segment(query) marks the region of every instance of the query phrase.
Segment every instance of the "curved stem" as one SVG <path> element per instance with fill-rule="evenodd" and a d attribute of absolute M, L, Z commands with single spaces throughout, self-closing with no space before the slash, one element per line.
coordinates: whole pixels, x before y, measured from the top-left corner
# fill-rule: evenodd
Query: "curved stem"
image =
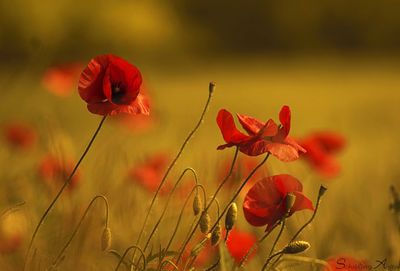
<path fill-rule="evenodd" d="M 135 245 L 131 245 L 133 246 L 128 247 L 125 251 L 117 265 L 114 271 L 117 271 L 124 260 L 124 259 L 128 253 L 131 249 L 139 250 L 140 254 L 141 252 L 141 257 L 143 258 L 143 262 L 144 268 L 146 265 L 146 258 L 144 253 L 142 249 L 139 247 Z M 140 258 L 139 259 L 140 261 Z"/>
<path fill-rule="evenodd" d="M 144 248 L 143 251 L 145 252 L 154 234 L 162 220 L 167 210 L 171 199 L 178 186 L 183 178 L 185 174 L 185 173 L 189 171 L 193 173 L 195 179 L 195 183 L 197 186 L 198 182 L 198 178 L 195 170 L 194 169 L 189 167 L 184 170 L 176 182 L 172 190 L 169 194 L 167 201 L 163 210 L 157 222 L 153 228 L 148 238 Z"/>
<path fill-rule="evenodd" d="M 108 227 L 109 215 L 109 206 L 108 201 L 106 197 L 102 195 L 97 195 L 92 199 L 78 223 L 75 229 L 67 242 L 61 250 L 56 258 L 53 263 L 53 266 L 56 266 L 66 250 L 69 246 L 74 238 L 87 215 L 90 209 L 94 203 L 97 199 L 102 199 L 105 204 L 106 208 L 105 209 L 105 219 L 106 217 L 105 225 L 106 229 Z"/>
<path fill-rule="evenodd" d="M 320 205 L 321 200 L 323 193 L 321 193 L 321 189 L 323 188 L 325 189 L 322 185 L 320 188 L 320 192 L 319 192 L 315 209 L 312 216 L 311 217 L 295 234 L 288 243 L 288 244 L 292 243 L 305 228 L 310 224 L 311 224 L 317 213 L 318 209 Z M 280 255 L 274 262 L 272 265 L 273 268 L 280 259 L 281 259 L 282 255 Z"/>
<path fill-rule="evenodd" d="M 149 218 L 152 209 L 156 199 L 170 172 L 177 162 L 177 161 L 180 157 L 182 155 L 183 151 L 190 140 L 196 132 L 200 126 L 208 109 L 212 96 L 213 90 L 215 86 L 213 83 L 210 83 L 209 95 L 206 103 L 202 113 L 198 122 L 194 128 L 189 134 L 183 143 L 181 147 L 176 156 L 169 166 L 156 191 L 156 192 L 153 197 L 147 212 L 142 226 L 137 239 L 136 244 L 137 246 L 140 242 Z M 134 259 L 136 251 L 135 250 L 132 257 L 132 261 L 134 261 Z M 132 268 L 131 267 L 131 271 L 134 269 Z"/>
<path fill-rule="evenodd" d="M 284 217 L 281 222 L 282 224 L 279 232 L 273 244 L 269 253 L 268 258 L 271 256 L 275 248 L 275 247 L 279 240 L 283 232 L 285 225 L 286 220 Z"/>
<path fill-rule="evenodd" d="M 54 206 L 67 186 L 69 185 L 78 168 L 91 147 L 101 128 L 107 116 L 106 114 L 101 120 L 95 132 L 92 137 L 87 146 L 71 173 L 62 186 L 57 194 L 43 214 L 38 223 L 34 231 L 29 244 L 25 257 L 24 263 L 23 270 L 25 270 L 29 255 L 33 245 L 36 236 L 40 228 L 47 216 Z"/>
<path fill-rule="evenodd" d="M 264 159 L 254 168 L 246 178 L 241 185 L 237 190 L 234 195 L 225 207 L 216 221 L 209 231 L 210 232 L 212 232 L 221 219 L 227 211 L 231 203 L 233 203 L 236 199 L 246 184 L 249 180 L 255 173 L 268 159 L 270 155 L 270 153 L 268 153 Z M 177 261 L 178 263 L 180 259 L 183 251 L 193 236 L 199 224 L 199 220 L 196 225 L 192 231 L 188 239 L 187 238 L 184 244 L 183 249 L 178 257 Z M 236 157 L 235 157 L 231 167 L 231 170 L 226 178 L 227 180 L 232 173 L 233 169 L 233 165 L 236 159 Z M 211 205 L 209 204 L 208 208 Z M 214 196 L 215 198 L 215 193 Z"/>
<path fill-rule="evenodd" d="M 167 245 L 165 250 L 168 251 L 169 248 L 172 243 L 173 240 L 177 232 L 184 212 L 184 210 L 189 200 L 195 189 L 201 188 L 203 192 L 205 198 L 205 191 L 204 187 L 200 184 L 197 184 L 192 190 L 186 199 L 181 210 L 180 214 L 178 218 L 178 220 L 173 233 Z"/>
<path fill-rule="evenodd" d="M 270 231 L 269 231 L 262 237 L 250 248 L 246 254 L 241 260 L 239 264 L 236 266 L 240 267 L 243 267 L 244 263 L 252 252 L 253 252 L 255 248 L 265 240 L 270 234 L 279 224 L 277 222 L 271 229 Z"/>
<path fill-rule="evenodd" d="M 283 252 L 281 251 L 279 251 L 274 254 L 268 257 L 268 258 L 263 266 L 262 271 L 266 270 L 266 268 L 270 262 L 273 258 L 279 255 L 280 256 L 284 255 L 283 254 Z"/>
<path fill-rule="evenodd" d="M 174 269 L 175 270 L 179 271 L 179 268 L 170 260 L 164 260 L 161 264 L 161 270 L 166 264 L 170 264 Z"/>

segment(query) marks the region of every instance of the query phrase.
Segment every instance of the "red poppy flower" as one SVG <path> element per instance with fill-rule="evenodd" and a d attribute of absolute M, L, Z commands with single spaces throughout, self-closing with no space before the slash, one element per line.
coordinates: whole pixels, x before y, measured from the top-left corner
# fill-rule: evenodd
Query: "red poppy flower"
<path fill-rule="evenodd" d="M 307 150 L 307 153 L 304 154 L 304 157 L 317 172 L 322 176 L 326 178 L 330 178 L 335 177 L 340 173 L 340 166 L 334 157 L 334 153 L 335 154 L 344 148 L 345 142 L 344 137 L 339 134 L 332 132 L 319 132 L 310 135 L 307 137 L 299 141 L 301 146 Z"/>
<path fill-rule="evenodd" d="M 6 124 L 4 127 L 4 132 L 5 138 L 10 145 L 21 149 L 25 149 L 25 150 L 29 149 L 35 144 L 37 137 L 35 130 L 30 126 L 26 124 L 17 122 L 13 122 L 13 123 Z"/>
<path fill-rule="evenodd" d="M 167 154 L 163 153 L 158 153 L 148 158 L 144 161 L 131 169 L 128 174 L 130 180 L 134 181 L 150 192 L 155 192 L 157 189 L 161 181 L 170 162 L 170 158 Z M 162 196 L 168 193 L 171 189 L 171 185 L 167 183 L 163 185 L 160 192 Z"/>
<path fill-rule="evenodd" d="M 134 115 L 130 114 L 119 114 L 115 116 L 114 115 L 112 119 L 116 120 L 118 124 L 127 130 L 133 133 L 139 133 L 146 132 L 150 130 L 154 127 L 156 123 L 155 118 L 153 113 L 151 116 L 142 114 L 138 114 Z M 148 101 L 149 106 L 152 106 L 152 102 L 149 98 L 148 92 L 146 87 L 142 86 L 145 84 L 142 84 L 141 93 L 141 94 L 147 98 L 147 103 Z"/>
<path fill-rule="evenodd" d="M 289 192 L 297 196 L 294 204 L 290 211 L 289 216 L 295 212 L 305 209 L 314 210 L 312 203 L 302 192 L 303 188 L 301 182 L 291 175 L 282 174 L 261 179 L 248 191 L 243 204 L 244 214 L 247 221 L 254 226 L 262 226 L 267 225 L 266 231 L 270 231 L 275 224 L 285 216 L 286 212 L 286 197 Z"/>
<path fill-rule="evenodd" d="M 42 85 L 50 92 L 58 96 L 62 97 L 66 97 L 70 95 L 75 86 L 78 79 L 83 66 L 81 63 L 69 63 L 62 65 L 54 66 L 47 69 L 44 74 L 42 80 Z"/>
<path fill-rule="evenodd" d="M 323 269 L 326 271 L 330 270 L 334 271 L 335 270 L 347 271 L 360 270 L 371 270 L 372 267 L 367 261 L 363 260 L 359 260 L 351 257 L 345 256 L 339 256 L 328 259 L 327 262 L 331 269 L 327 268 Z"/>
<path fill-rule="evenodd" d="M 241 261 L 257 241 L 257 237 L 252 233 L 237 229 L 238 228 L 233 228 L 229 233 L 228 238 L 226 243 L 228 250 L 230 254 L 234 259 L 236 263 L 240 263 Z M 256 254 L 258 248 L 255 248 L 252 253 L 248 255 L 247 261 L 250 261 Z"/>
<path fill-rule="evenodd" d="M 140 114 L 149 114 L 149 103 L 147 98 L 140 93 L 142 78 L 140 71 L 136 67 L 119 57 L 110 54 L 98 56 L 91 60 L 80 76 L 78 88 L 81 98 L 87 102 L 87 106 L 89 111 L 95 114 L 104 115 L 114 115 L 119 113 Z"/>
<path fill-rule="evenodd" d="M 51 155 L 48 155 L 42 159 L 39 166 L 39 174 L 43 181 L 47 183 L 52 189 L 56 189 L 65 182 L 68 177 L 71 173 L 75 165 L 72 161 L 68 160 L 67 161 L 63 161 Z M 73 177 L 68 187 L 69 190 L 75 189 L 79 182 L 80 178 L 79 170 L 77 171 Z"/>
<path fill-rule="evenodd" d="M 292 139 L 288 136 L 291 124 L 291 117 L 290 108 L 287 106 L 283 106 L 279 115 L 281 125 L 280 127 L 271 119 L 264 123 L 254 118 L 248 116 L 237 114 L 238 120 L 247 133 L 247 135 L 239 131 L 235 125 L 233 117 L 231 113 L 223 109 L 219 111 L 217 118 L 217 122 L 224 139 L 227 144 L 221 145 L 217 148 L 220 150 L 227 147 L 238 146 L 241 152 L 251 156 L 256 156 L 268 152 L 275 156 L 280 160 L 286 162 L 296 160 L 299 156 L 298 152 L 305 152 L 305 150 Z"/>

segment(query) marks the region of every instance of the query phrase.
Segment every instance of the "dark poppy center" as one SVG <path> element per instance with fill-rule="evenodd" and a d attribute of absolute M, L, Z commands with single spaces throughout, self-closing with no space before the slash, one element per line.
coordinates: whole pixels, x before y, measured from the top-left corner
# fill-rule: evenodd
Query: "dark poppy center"
<path fill-rule="evenodd" d="M 123 103 L 123 99 L 126 92 L 125 86 L 120 82 L 116 82 L 118 83 L 113 83 L 112 86 L 111 91 L 112 89 L 112 102 L 118 104 Z"/>

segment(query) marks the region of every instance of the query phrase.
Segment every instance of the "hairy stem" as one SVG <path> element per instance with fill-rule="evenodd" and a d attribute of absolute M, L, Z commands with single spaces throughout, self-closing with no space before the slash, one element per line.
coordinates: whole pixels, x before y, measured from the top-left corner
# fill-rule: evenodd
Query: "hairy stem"
<path fill-rule="evenodd" d="M 97 199 L 102 199 L 105 204 L 105 219 L 106 217 L 105 225 L 106 229 L 108 227 L 109 215 L 109 206 L 108 201 L 106 197 L 102 195 L 97 195 L 92 199 L 78 223 L 72 234 L 65 245 L 64 246 L 61 250 L 56 258 L 53 262 L 53 266 L 56 266 L 66 250 L 69 246 L 77 233 L 83 222 L 89 212 L 90 209 L 94 203 Z"/>
<path fill-rule="evenodd" d="M 215 87 L 215 83 L 210 83 L 209 95 L 202 113 L 198 122 L 193 129 L 189 134 L 183 143 L 181 147 L 176 156 L 169 166 L 158 187 L 151 201 L 150 205 L 148 209 L 142 226 L 135 245 L 139 245 L 150 215 L 152 209 L 155 203 L 157 197 L 170 172 L 175 165 L 182 154 L 186 146 L 190 140 L 194 135 L 199 128 L 204 119 L 204 117 L 208 109 L 212 96 Z M 134 263 L 134 256 L 135 258 L 136 249 L 132 256 L 132 260 Z M 132 266 L 131 271 L 134 270 Z"/>
<path fill-rule="evenodd" d="M 95 132 L 92 137 L 83 153 L 75 166 L 69 176 L 66 180 L 63 185 L 60 189 L 57 194 L 43 214 L 38 223 L 32 235 L 25 257 L 24 263 L 23 270 L 25 270 L 29 255 L 33 245 L 36 236 L 41 226 L 44 222 L 49 213 L 53 208 L 58 200 L 65 189 L 70 183 L 78 168 L 83 160 L 87 154 L 99 132 L 107 116 L 106 114 L 101 120 Z"/>

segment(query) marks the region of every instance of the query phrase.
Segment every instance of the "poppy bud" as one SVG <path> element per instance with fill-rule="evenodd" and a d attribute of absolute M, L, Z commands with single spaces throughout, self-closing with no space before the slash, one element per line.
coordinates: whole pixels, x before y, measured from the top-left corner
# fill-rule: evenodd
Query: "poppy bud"
<path fill-rule="evenodd" d="M 202 206 L 200 197 L 197 193 L 195 197 L 194 196 L 193 207 L 193 211 L 195 216 L 198 215 L 201 211 L 201 204 Z"/>
<path fill-rule="evenodd" d="M 229 207 L 229 208 L 225 217 L 225 229 L 228 231 L 230 231 L 235 223 L 237 219 L 237 207 L 236 203 L 233 202 Z"/>
<path fill-rule="evenodd" d="M 210 82 L 209 87 L 209 92 L 212 94 L 214 91 L 216 86 L 215 82 Z"/>
<path fill-rule="evenodd" d="M 103 232 L 101 242 L 101 247 L 102 251 L 104 251 L 108 250 L 111 246 L 111 242 L 112 238 L 111 236 L 111 232 L 110 228 L 106 227 Z"/>
<path fill-rule="evenodd" d="M 289 213 L 293 206 L 296 200 L 296 195 L 292 193 L 288 193 L 286 196 L 285 201 L 286 212 Z"/>
<path fill-rule="evenodd" d="M 211 220 L 209 214 L 205 211 L 203 211 L 200 218 L 199 225 L 200 223 L 200 228 L 201 232 L 205 234 L 208 233 L 210 226 L 210 222 Z"/>
<path fill-rule="evenodd" d="M 282 253 L 287 254 L 295 254 L 303 252 L 307 250 L 310 246 L 310 245 L 308 242 L 304 241 L 296 241 L 289 243 L 282 251 Z"/>
<path fill-rule="evenodd" d="M 319 197 L 322 197 L 326 191 L 327 189 L 327 188 L 321 185 L 319 191 Z"/>
<path fill-rule="evenodd" d="M 220 239 L 221 235 L 221 227 L 219 223 L 218 223 L 213 231 L 211 235 L 211 243 L 213 246 L 217 245 Z"/>

